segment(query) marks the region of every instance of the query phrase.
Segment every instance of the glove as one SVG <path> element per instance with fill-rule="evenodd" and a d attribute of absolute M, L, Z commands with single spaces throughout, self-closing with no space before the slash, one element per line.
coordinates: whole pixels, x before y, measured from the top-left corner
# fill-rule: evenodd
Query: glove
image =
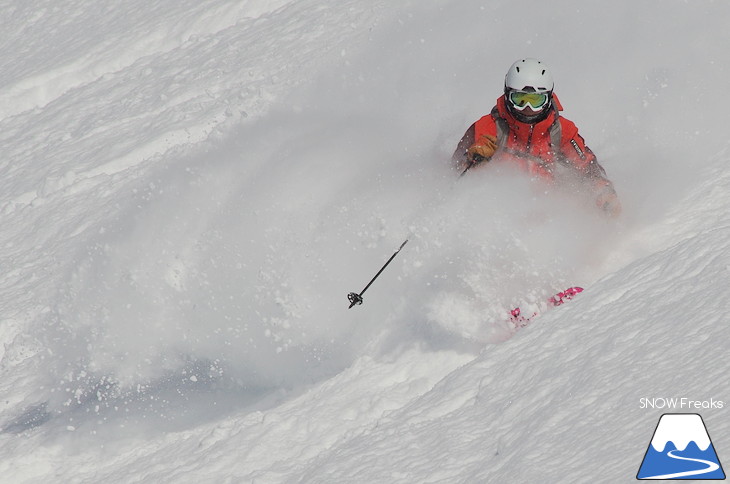
<path fill-rule="evenodd" d="M 490 158 L 494 154 L 497 149 L 497 140 L 496 136 L 488 135 L 482 135 L 467 151 L 467 161 L 472 164 L 479 163 Z"/>
<path fill-rule="evenodd" d="M 616 192 L 610 184 L 605 184 L 598 192 L 595 201 L 596 205 L 605 213 L 610 217 L 614 218 L 620 215 L 622 208 Z"/>

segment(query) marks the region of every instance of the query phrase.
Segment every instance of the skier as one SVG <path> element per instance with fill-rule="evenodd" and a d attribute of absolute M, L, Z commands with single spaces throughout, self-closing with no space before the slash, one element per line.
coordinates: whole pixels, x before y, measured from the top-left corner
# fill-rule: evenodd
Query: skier
<path fill-rule="evenodd" d="M 482 163 L 499 159 L 517 163 L 531 175 L 550 181 L 574 175 L 588 191 L 598 207 L 610 216 L 617 217 L 622 209 L 616 193 L 604 170 L 598 163 L 595 155 L 586 145 L 575 124 L 559 114 L 562 108 L 557 96 L 553 93 L 554 83 L 549 69 L 539 60 L 528 58 L 514 62 L 505 76 L 504 94 L 498 98 L 496 105 L 488 115 L 484 116 L 472 124 L 461 139 L 452 157 L 458 169 L 462 171 Z"/>

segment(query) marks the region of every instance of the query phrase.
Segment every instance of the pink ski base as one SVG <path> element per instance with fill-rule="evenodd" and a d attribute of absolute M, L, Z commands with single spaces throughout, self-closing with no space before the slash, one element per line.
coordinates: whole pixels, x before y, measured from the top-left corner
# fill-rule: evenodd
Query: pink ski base
<path fill-rule="evenodd" d="M 550 306 L 554 307 L 559 306 L 568 301 L 572 300 L 575 296 L 583 291 L 583 288 L 575 286 L 567 289 L 554 295 L 547 301 Z M 518 328 L 524 327 L 533 319 L 539 314 L 535 313 L 528 317 L 523 316 L 519 307 L 518 307 L 510 311 L 510 321 Z"/>

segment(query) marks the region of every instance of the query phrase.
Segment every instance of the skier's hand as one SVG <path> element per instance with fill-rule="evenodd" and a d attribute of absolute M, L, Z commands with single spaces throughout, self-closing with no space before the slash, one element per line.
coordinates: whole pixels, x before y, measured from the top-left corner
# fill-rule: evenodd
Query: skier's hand
<path fill-rule="evenodd" d="M 467 162 L 474 164 L 479 163 L 490 158 L 495 152 L 497 148 L 497 137 L 490 135 L 482 135 L 467 151 Z"/>
<path fill-rule="evenodd" d="M 614 218 L 619 216 L 622 210 L 621 204 L 615 191 L 611 185 L 606 185 L 601 188 L 596 197 L 596 205 L 605 213 L 610 217 Z"/>

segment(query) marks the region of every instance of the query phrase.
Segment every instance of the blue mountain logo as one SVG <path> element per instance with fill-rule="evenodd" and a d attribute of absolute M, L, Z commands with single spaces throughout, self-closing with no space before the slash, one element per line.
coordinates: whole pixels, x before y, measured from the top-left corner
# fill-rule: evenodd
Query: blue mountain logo
<path fill-rule="evenodd" d="M 639 480 L 666 480 L 671 479 L 682 480 L 686 479 L 701 480 L 724 480 L 726 477 L 704 423 L 700 415 L 696 414 L 663 414 L 660 419 L 651 441 L 648 447 L 637 476 Z"/>

